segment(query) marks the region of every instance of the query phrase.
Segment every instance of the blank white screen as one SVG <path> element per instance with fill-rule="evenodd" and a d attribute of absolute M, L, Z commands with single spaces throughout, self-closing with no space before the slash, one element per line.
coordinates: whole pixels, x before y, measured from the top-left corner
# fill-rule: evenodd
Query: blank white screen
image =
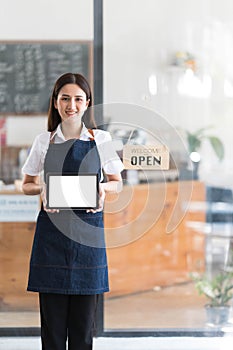
<path fill-rule="evenodd" d="M 48 207 L 59 208 L 79 207 L 81 208 L 96 207 L 97 203 L 96 202 L 97 195 L 96 176 L 90 175 L 71 175 L 67 176 L 63 175 L 49 175 L 49 191 L 48 196 L 49 200 Z"/>

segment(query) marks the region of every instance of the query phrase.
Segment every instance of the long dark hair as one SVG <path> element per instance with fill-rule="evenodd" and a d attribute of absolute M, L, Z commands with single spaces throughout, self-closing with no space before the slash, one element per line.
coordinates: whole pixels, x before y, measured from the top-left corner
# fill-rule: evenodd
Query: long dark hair
<path fill-rule="evenodd" d="M 86 99 L 90 101 L 88 107 L 92 107 L 92 95 L 90 86 L 88 82 L 84 76 L 80 74 L 70 73 L 65 73 L 57 79 L 54 86 L 52 94 L 50 98 L 49 108 L 48 113 L 48 128 L 47 126 L 48 131 L 54 131 L 57 127 L 60 122 L 61 122 L 61 118 L 57 110 L 54 105 L 54 101 L 57 100 L 59 92 L 64 85 L 69 84 L 76 84 L 84 91 L 86 95 Z M 96 123 L 92 111 L 88 108 L 82 117 L 82 120 L 87 128 L 96 128 Z"/>

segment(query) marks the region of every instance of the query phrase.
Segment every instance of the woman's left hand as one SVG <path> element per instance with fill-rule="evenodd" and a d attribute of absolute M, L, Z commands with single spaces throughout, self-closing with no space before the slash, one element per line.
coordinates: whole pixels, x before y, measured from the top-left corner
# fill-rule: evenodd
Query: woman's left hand
<path fill-rule="evenodd" d="M 120 174 L 106 174 L 107 180 L 107 182 L 101 183 L 99 183 L 99 205 L 97 209 L 90 209 L 86 211 L 88 212 L 95 213 L 103 210 L 106 192 L 113 193 L 119 193 L 122 189 L 122 179 Z"/>
<path fill-rule="evenodd" d="M 106 194 L 104 186 L 104 183 L 99 183 L 99 201 L 98 205 L 99 204 L 97 209 L 89 209 L 85 211 L 88 213 L 90 212 L 93 213 L 99 212 L 103 210 L 105 197 Z"/>

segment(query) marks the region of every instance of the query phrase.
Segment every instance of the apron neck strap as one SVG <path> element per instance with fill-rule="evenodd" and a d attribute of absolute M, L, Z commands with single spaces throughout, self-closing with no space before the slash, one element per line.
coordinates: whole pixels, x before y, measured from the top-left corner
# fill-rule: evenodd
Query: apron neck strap
<path fill-rule="evenodd" d="M 88 129 L 88 131 L 92 136 L 93 137 L 89 137 L 90 141 L 93 141 L 94 139 L 94 131 L 92 129 Z"/>
<path fill-rule="evenodd" d="M 50 137 L 50 144 L 54 144 L 54 139 L 56 138 L 53 137 L 55 133 L 56 130 L 55 130 L 51 132 Z"/>

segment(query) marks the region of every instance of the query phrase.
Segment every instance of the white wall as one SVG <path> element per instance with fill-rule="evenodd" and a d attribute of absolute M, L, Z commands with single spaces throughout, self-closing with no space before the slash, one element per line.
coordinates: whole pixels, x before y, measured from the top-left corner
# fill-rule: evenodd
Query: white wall
<path fill-rule="evenodd" d="M 0 22 L 0 39 L 3 40 L 59 40 L 93 40 L 93 0 L 11 0 L 1 1 Z"/>
<path fill-rule="evenodd" d="M 162 114 L 173 126 L 188 129 L 192 131 L 204 126 L 213 125 L 212 133 L 222 138 L 225 144 L 226 156 L 223 163 L 219 164 L 208 144 L 204 145 L 202 152 L 203 159 L 201 165 L 202 178 L 208 181 L 216 183 L 225 183 L 233 187 L 232 177 L 233 173 L 233 146 L 231 137 L 233 126 L 233 97 L 225 97 L 224 92 L 224 82 L 227 78 L 233 89 L 233 17 L 233 0 L 147 0 L 143 2 L 139 0 L 104 0 L 104 98 L 106 103 L 116 102 L 140 105 Z M 177 89 L 178 82 L 184 71 L 171 68 L 172 57 L 176 51 L 189 51 L 196 57 L 198 69 L 197 73 L 200 80 L 206 73 L 212 82 L 211 93 L 208 98 L 193 97 L 180 95 Z M 158 91 L 156 97 L 150 94 L 148 86 L 148 79 L 151 74 L 156 74 L 158 83 Z M 134 115 L 126 117 L 128 122 L 133 122 Z M 114 114 L 114 120 L 123 118 Z M 146 125 L 146 118 L 142 123 Z"/>

